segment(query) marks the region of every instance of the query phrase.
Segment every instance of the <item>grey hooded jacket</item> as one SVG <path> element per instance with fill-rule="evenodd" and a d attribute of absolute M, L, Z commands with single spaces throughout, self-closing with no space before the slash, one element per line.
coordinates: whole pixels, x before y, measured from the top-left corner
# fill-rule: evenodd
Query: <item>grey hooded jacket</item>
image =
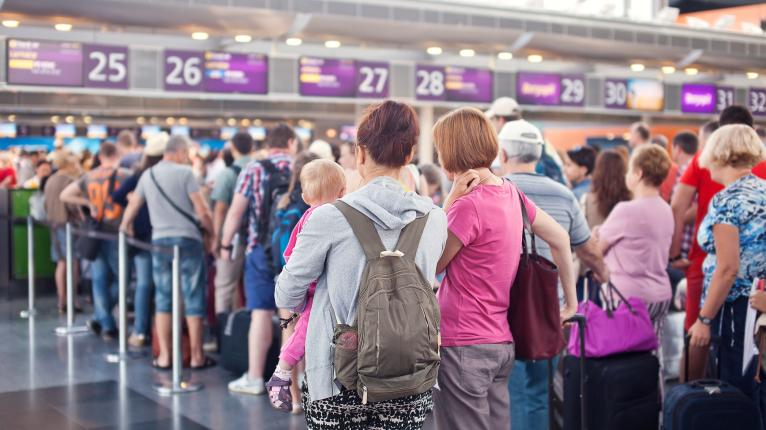
<path fill-rule="evenodd" d="M 299 235 L 291 257 L 278 279 L 275 294 L 277 307 L 299 311 L 303 309 L 309 285 L 313 280 L 318 280 L 308 326 L 305 355 L 307 384 L 311 401 L 321 400 L 340 393 L 334 381 L 331 341 L 334 327 L 332 313 L 333 309 L 339 323 L 352 324 L 355 318 L 357 293 L 365 263 L 364 252 L 343 215 L 332 204 L 316 208 Z M 392 178 L 378 177 L 359 190 L 346 196 L 342 200 L 372 219 L 385 247 L 390 250 L 396 245 L 401 229 L 417 217 L 430 214 L 416 257 L 416 263 L 427 280 L 434 280 L 437 263 L 444 249 L 447 236 L 447 221 L 445 213 L 428 199 L 403 190 L 402 186 Z"/>

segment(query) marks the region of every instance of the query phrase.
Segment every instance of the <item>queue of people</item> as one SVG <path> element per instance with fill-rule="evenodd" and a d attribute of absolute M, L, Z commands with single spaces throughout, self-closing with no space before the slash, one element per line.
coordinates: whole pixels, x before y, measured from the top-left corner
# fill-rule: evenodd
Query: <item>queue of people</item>
<path fill-rule="evenodd" d="M 356 144 L 316 142 L 304 151 L 293 129 L 284 123 L 274 127 L 261 147 L 246 133 L 236 133 L 218 159 L 206 160 L 187 137 L 160 133 L 139 146 L 132 131 L 120 133 L 116 144 L 103 142 L 92 164 L 62 149 L 50 159 L 26 156 L 24 177 L 0 156 L 0 183 L 41 187 L 51 235 L 60 312 L 65 310 L 65 224 L 72 222 L 107 233 L 123 232 L 143 242 L 180 249 L 182 289 L 193 371 L 217 365 L 204 349 L 210 306 L 216 316 L 243 307 L 250 313 L 247 371 L 227 385 L 232 394 L 268 395 L 274 408 L 305 415 L 309 428 L 420 428 L 432 410 L 437 428 L 548 428 L 548 362 L 516 359 L 507 313 L 524 241 L 523 210 L 538 240 L 537 252 L 558 266 L 560 319 L 565 322 L 594 288 L 610 282 L 626 296 L 643 300 L 659 338 L 679 277 L 686 277 L 686 329 L 691 337 L 688 378 L 702 377 L 711 339 L 720 339 L 714 355 L 722 378 L 758 402 L 766 393 L 758 379 L 756 361 L 742 374 L 743 341 L 748 307 L 766 313 L 766 293 L 749 294 L 754 279 L 766 278 L 766 151 L 747 109 L 733 105 L 695 133 L 686 131 L 662 142 L 644 122 L 631 126 L 628 146 L 602 150 L 586 145 L 557 154 L 512 99 L 502 98 L 486 112 L 465 106 L 441 117 L 431 130 L 420 130 L 416 111 L 408 104 L 389 100 L 369 107 L 359 121 Z M 132 248 L 130 267 L 135 280 L 134 321 L 129 341 L 132 348 L 146 347 L 154 335 L 159 347 L 152 364 L 158 371 L 171 368 L 171 256 Z M 112 313 L 117 301 L 117 240 L 82 241 L 77 246 L 77 258 L 89 261 L 94 313 L 87 326 L 106 341 L 116 337 L 118 328 Z M 275 373 L 265 374 L 277 311 L 284 322 L 283 347 Z M 413 161 L 421 133 L 432 133 L 439 165 L 416 165 Z M 413 370 L 402 374 L 396 366 L 370 358 L 370 348 L 386 357 L 418 357 Z M 395 300 L 397 284 L 414 291 L 422 282 L 428 286 L 415 303 Z M 370 273 L 372 261 L 407 260 L 394 274 Z M 391 279 L 389 296 L 358 302 L 382 278 Z M 399 315 L 403 321 L 369 322 L 371 310 Z M 337 368 L 351 354 L 367 367 Z M 381 337 L 406 330 L 408 344 Z M 379 324 L 377 339 L 371 340 L 364 324 Z M 75 265 L 75 281 L 85 274 Z M 415 315 L 403 310 L 417 304 Z"/>

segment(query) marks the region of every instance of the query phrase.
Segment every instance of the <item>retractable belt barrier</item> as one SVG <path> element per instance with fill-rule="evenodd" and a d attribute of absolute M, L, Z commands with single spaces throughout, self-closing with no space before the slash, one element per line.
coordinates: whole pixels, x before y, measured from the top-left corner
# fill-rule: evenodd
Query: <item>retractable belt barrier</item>
<path fill-rule="evenodd" d="M 66 227 L 66 292 L 67 306 L 66 325 L 54 329 L 58 336 L 71 336 L 89 332 L 87 326 L 74 326 L 73 236 L 77 236 L 110 241 L 118 240 L 118 321 L 119 329 L 118 352 L 106 355 L 106 360 L 112 363 L 120 363 L 129 358 L 127 346 L 127 316 L 126 301 L 128 282 L 128 245 L 143 250 L 172 257 L 172 380 L 166 384 L 158 384 L 154 388 L 160 395 L 170 395 L 200 390 L 203 385 L 182 381 L 182 354 L 181 347 L 182 329 L 181 300 L 183 299 L 181 291 L 180 249 L 178 245 L 171 247 L 162 247 L 130 238 L 122 231 L 117 234 L 76 228 L 67 222 Z M 27 220 L 28 234 L 29 281 L 29 308 L 22 312 L 22 317 L 30 318 L 34 317 L 34 246 L 33 230 L 35 222 L 30 216 Z"/>

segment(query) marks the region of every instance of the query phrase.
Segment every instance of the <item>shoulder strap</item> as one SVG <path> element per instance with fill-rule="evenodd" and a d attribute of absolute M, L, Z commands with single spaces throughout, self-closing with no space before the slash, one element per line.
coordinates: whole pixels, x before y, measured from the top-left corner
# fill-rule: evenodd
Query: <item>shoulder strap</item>
<path fill-rule="evenodd" d="M 344 216 L 350 225 L 365 253 L 367 260 L 371 260 L 380 258 L 380 253 L 386 250 L 379 235 L 372 222 L 369 218 L 343 201 L 338 200 L 333 204 Z"/>
<path fill-rule="evenodd" d="M 532 244 L 532 253 L 537 256 L 536 238 L 532 228 L 530 220 L 529 220 L 527 208 L 523 199 L 521 190 L 517 186 L 516 188 L 517 192 L 522 214 L 523 225 L 522 238 L 522 246 L 524 254 L 527 254 L 527 248 L 525 231 L 529 232 Z"/>
<path fill-rule="evenodd" d="M 417 250 L 419 245 L 426 225 L 429 217 L 429 213 L 416 219 L 402 229 L 396 247 L 396 249 L 404 254 L 404 258 L 414 261 L 416 256 Z"/>
<path fill-rule="evenodd" d="M 269 176 L 273 174 L 276 170 L 276 168 L 274 164 L 268 159 L 264 159 L 259 161 L 260 164 L 263 169 Z"/>
<path fill-rule="evenodd" d="M 185 211 L 177 205 L 175 203 L 165 192 L 156 179 L 154 174 L 153 167 L 149 171 L 150 177 L 153 183 L 165 200 L 180 214 L 195 226 L 199 227 L 199 221 L 194 217 Z"/>

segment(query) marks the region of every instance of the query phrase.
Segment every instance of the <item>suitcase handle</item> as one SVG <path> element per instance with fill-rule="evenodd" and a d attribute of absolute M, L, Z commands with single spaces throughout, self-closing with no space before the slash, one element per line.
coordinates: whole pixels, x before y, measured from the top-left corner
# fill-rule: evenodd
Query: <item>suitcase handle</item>
<path fill-rule="evenodd" d="M 586 406 L 585 385 L 585 341 L 586 317 L 581 314 L 576 314 L 563 322 L 565 323 L 576 323 L 578 326 L 580 345 L 580 395 L 581 411 L 580 415 L 581 421 L 580 430 L 587 430 Z"/>
<path fill-rule="evenodd" d="M 719 380 L 709 379 L 699 379 L 701 380 L 696 380 L 690 383 L 690 385 L 697 388 L 716 387 L 722 387 L 723 383 Z"/>

